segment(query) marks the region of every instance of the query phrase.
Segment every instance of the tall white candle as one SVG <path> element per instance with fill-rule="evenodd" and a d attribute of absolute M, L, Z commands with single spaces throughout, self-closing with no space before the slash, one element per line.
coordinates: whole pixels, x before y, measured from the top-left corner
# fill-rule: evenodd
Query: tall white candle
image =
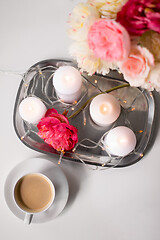
<path fill-rule="evenodd" d="M 71 66 L 63 66 L 61 67 L 55 71 L 55 73 L 53 77 L 53 84 L 57 94 L 60 99 L 67 103 L 72 103 L 79 100 L 81 94 L 82 78 L 80 72 L 75 68 Z"/>
<path fill-rule="evenodd" d="M 44 104 L 39 98 L 35 97 L 28 97 L 23 100 L 22 101 L 19 106 L 19 113 L 23 120 L 27 121 L 28 123 L 37 124 L 40 120 L 45 114 L 47 110 L 46 106 Z"/>
<path fill-rule="evenodd" d="M 119 103 L 114 96 L 111 95 L 106 93 L 107 94 L 101 94 L 95 97 L 92 101 L 90 105 L 90 115 L 93 121 L 98 125 L 102 126 L 106 126 L 116 121 L 120 114 L 121 108 Z"/>
<path fill-rule="evenodd" d="M 124 156 L 128 154 L 133 151 L 136 145 L 136 137 L 134 133 L 130 128 L 123 126 L 119 126 L 110 130 L 108 134 L 105 136 L 104 140 L 104 144 L 111 154 L 118 156 Z"/>

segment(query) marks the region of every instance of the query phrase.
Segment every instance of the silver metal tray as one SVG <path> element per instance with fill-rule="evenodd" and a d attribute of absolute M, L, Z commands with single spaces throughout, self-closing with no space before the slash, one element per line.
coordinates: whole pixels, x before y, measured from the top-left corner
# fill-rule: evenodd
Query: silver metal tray
<path fill-rule="evenodd" d="M 105 150 L 98 144 L 104 133 L 108 131 L 109 129 L 105 127 L 100 127 L 93 123 L 90 117 L 88 109 L 89 105 L 75 117 L 70 119 L 70 124 L 74 125 L 78 130 L 78 135 L 79 143 L 83 143 L 78 145 L 75 152 L 66 152 L 63 158 L 66 160 L 79 161 L 88 164 L 104 167 L 121 167 L 128 166 L 140 160 L 153 144 L 156 134 L 156 128 L 158 127 L 159 109 L 159 94 L 156 92 L 150 92 L 139 88 L 128 87 L 116 90 L 110 93 L 116 97 L 120 102 L 122 109 L 121 114 L 117 121 L 114 124 L 114 126 L 123 125 L 129 126 L 135 132 L 137 139 L 136 149 L 128 155 L 120 159 L 113 157 L 109 157 Z M 116 71 L 112 71 L 106 76 L 97 75 L 89 76 L 83 73 L 83 89 L 80 101 L 74 105 L 64 104 L 56 97 L 52 83 L 52 78 L 56 69 L 61 66 L 68 65 L 76 66 L 73 62 L 65 60 L 60 60 L 52 59 L 39 62 L 31 67 L 25 74 L 20 84 L 15 103 L 13 120 L 15 130 L 18 136 L 23 143 L 30 148 L 40 152 L 53 155 L 59 153 L 38 137 L 37 132 L 38 130 L 36 126 L 29 124 L 22 120 L 19 114 L 19 105 L 23 98 L 30 96 L 36 96 L 40 98 L 48 108 L 56 108 L 59 113 L 63 113 L 66 108 L 68 111 L 68 117 L 81 107 L 83 103 L 92 96 L 93 96 L 101 92 L 119 85 L 126 84 L 123 78 L 123 76 Z"/>

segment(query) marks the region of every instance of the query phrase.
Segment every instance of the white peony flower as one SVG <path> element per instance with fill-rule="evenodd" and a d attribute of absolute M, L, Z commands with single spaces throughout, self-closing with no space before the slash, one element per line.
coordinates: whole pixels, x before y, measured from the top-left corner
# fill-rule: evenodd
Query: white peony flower
<path fill-rule="evenodd" d="M 70 46 L 69 51 L 70 55 L 74 58 L 75 58 L 78 64 L 78 66 L 82 72 L 85 71 L 89 74 L 87 75 L 92 75 L 96 72 L 100 74 L 105 75 L 108 73 L 109 73 L 110 69 L 116 69 L 116 64 L 115 64 L 112 62 L 108 61 L 104 61 L 100 59 L 95 57 L 93 53 L 89 48 L 87 41 L 81 41 L 79 42 L 75 42 Z"/>
<path fill-rule="evenodd" d="M 108 74 L 110 70 L 114 70 L 118 68 L 118 67 L 115 61 L 115 64 L 114 62 L 101 60 L 98 68 L 96 72 L 100 74 L 104 75 Z"/>
<path fill-rule="evenodd" d="M 88 3 L 96 7 L 97 7 L 97 8 L 103 17 L 112 19 L 116 19 L 117 13 L 121 10 L 122 6 L 129 0 L 88 0 Z"/>
<path fill-rule="evenodd" d="M 145 88 L 151 91 L 154 91 L 152 90 L 156 89 L 156 91 L 160 92 L 160 63 L 157 63 L 151 70 L 148 76 L 148 77 L 145 82 L 143 86 Z"/>
<path fill-rule="evenodd" d="M 100 62 L 100 60 L 94 56 L 94 55 L 90 49 L 89 48 L 87 41 L 82 41 L 78 42 L 75 42 L 70 46 L 69 51 L 70 55 L 74 58 L 75 58 L 78 64 L 78 66 L 82 72 L 85 71 L 90 75 L 93 75 L 96 71 L 99 66 Z"/>
<path fill-rule="evenodd" d="M 74 7 L 72 13 L 70 14 L 68 22 L 70 26 L 68 32 L 69 36 L 74 40 L 81 41 L 86 40 L 88 35 L 88 31 L 90 27 L 93 23 L 96 20 L 101 16 L 96 8 L 97 7 L 92 6 L 88 4 L 82 3 L 80 3 Z"/>

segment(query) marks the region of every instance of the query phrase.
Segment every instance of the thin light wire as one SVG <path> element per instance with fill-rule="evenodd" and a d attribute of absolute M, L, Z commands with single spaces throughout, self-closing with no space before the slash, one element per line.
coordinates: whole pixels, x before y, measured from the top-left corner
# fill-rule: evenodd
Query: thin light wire
<path fill-rule="evenodd" d="M 22 77 L 24 77 L 25 70 L 24 72 L 22 71 L 17 71 L 5 70 L 1 70 L 0 68 L 0 74 L 9 75 L 18 75 Z"/>
<path fill-rule="evenodd" d="M 36 68 L 34 67 L 29 70 L 25 73 L 22 74 L 17 72 L 13 72 L 9 71 L 10 72 L 3 71 L 3 73 L 9 74 L 13 74 L 23 76 L 23 80 L 27 83 L 26 86 L 26 94 L 28 90 L 30 82 L 27 82 L 27 76 L 30 70 L 33 74 L 35 72 L 34 76 L 31 80 L 33 79 L 33 82 L 36 82 L 36 77 L 39 76 L 41 77 L 42 87 L 42 92 L 46 97 L 48 101 L 54 105 L 56 103 L 61 102 L 66 108 L 67 109 L 72 109 L 74 106 L 74 110 L 83 99 L 87 93 L 87 82 L 91 83 L 87 78 L 83 76 L 83 78 L 87 81 L 84 81 L 85 92 L 79 101 L 75 104 L 69 104 L 62 102 L 56 95 L 54 100 L 52 102 L 51 100 L 47 95 L 47 90 L 46 86 L 52 78 L 57 67 L 51 66 L 45 66 L 47 67 L 40 68 Z M 123 159 L 125 157 L 118 157 L 120 156 L 115 157 L 111 155 L 106 146 L 104 149 L 104 144 L 103 140 L 105 136 L 110 130 L 114 128 L 115 124 L 114 122 L 111 129 L 110 129 L 105 133 L 103 135 L 98 142 L 94 142 L 93 140 L 86 138 L 83 139 L 79 142 L 77 144 L 73 150 L 73 152 L 76 151 L 78 146 L 81 146 L 85 148 L 95 148 L 99 147 L 103 150 L 105 149 L 106 153 L 107 153 L 109 158 L 107 162 L 102 163 L 102 167 L 96 166 L 94 168 L 90 167 L 86 164 L 84 160 L 79 157 L 79 154 L 75 153 L 77 158 L 89 169 L 96 170 L 109 169 L 118 166 Z M 36 133 L 37 137 L 38 135 L 35 129 L 31 125 L 26 123 L 27 128 L 28 128 L 25 133 L 21 138 L 22 140 L 32 132 Z M 125 113 L 126 124 L 128 123 L 131 127 L 130 121 L 128 120 L 130 122 L 127 122 L 127 115 L 129 111 L 128 110 L 132 108 L 133 105 L 138 98 L 143 93 L 139 93 L 134 99 L 130 105 L 126 110 Z M 44 85 L 44 79 L 43 72 L 49 70 L 50 70 L 51 74 Z M 32 87 L 30 89 L 30 94 L 34 94 L 37 84 L 33 83 Z M 88 141 L 94 145 L 90 146 L 83 144 L 84 141 Z M 64 153 L 61 153 L 59 159 L 58 164 L 60 164 Z M 98 85 L 92 84 L 95 87 L 100 91 L 102 92 Z M 108 166 L 108 163 L 112 164 L 112 161 L 117 161 L 114 165 Z M 129 154 L 137 154 L 142 155 L 135 151 L 131 153 Z M 0 72 L 1 74 L 1 69 Z"/>

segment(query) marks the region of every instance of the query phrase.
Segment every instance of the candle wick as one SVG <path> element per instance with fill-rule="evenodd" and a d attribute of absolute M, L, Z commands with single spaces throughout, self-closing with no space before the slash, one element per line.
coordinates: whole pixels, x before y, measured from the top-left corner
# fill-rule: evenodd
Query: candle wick
<path fill-rule="evenodd" d="M 120 138 L 120 143 L 125 143 L 126 141 L 125 137 L 124 139 L 123 137 L 121 140 Z"/>
<path fill-rule="evenodd" d="M 30 107 L 29 105 L 28 110 L 31 111 L 32 109 L 31 105 Z"/>
<path fill-rule="evenodd" d="M 65 79 L 67 84 L 70 84 L 71 82 L 70 76 L 66 76 Z"/>

